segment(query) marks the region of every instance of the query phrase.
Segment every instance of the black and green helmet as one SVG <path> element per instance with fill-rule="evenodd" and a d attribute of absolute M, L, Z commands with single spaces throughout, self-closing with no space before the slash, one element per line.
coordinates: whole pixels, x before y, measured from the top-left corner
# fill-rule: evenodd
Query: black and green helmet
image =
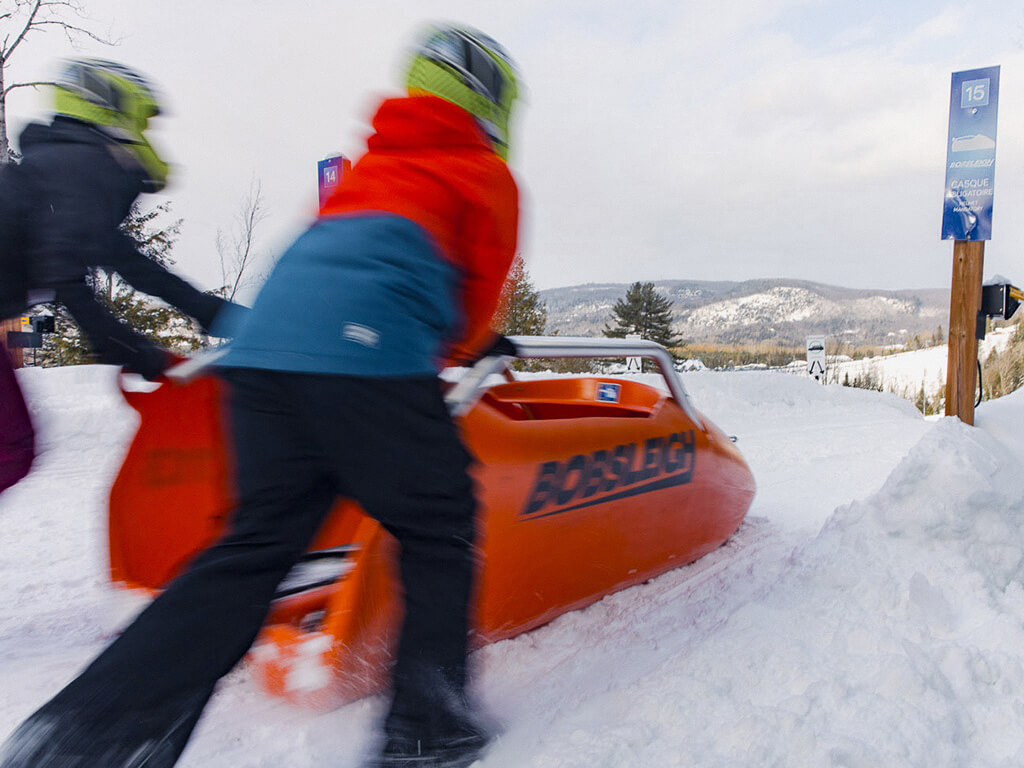
<path fill-rule="evenodd" d="M 114 138 L 135 156 L 147 174 L 152 192 L 165 187 L 169 167 L 157 154 L 145 136 L 149 119 L 161 113 L 159 100 L 155 90 L 143 76 L 126 66 L 110 61 L 98 59 L 76 59 L 65 61 L 55 81 L 55 113 L 95 125 Z"/>
<path fill-rule="evenodd" d="M 406 82 L 410 94 L 429 93 L 454 103 L 474 115 L 491 141 L 496 153 L 505 160 L 508 156 L 510 114 L 519 92 L 517 68 L 505 50 L 490 37 L 468 27 L 438 26 L 429 29 L 414 51 Z"/>

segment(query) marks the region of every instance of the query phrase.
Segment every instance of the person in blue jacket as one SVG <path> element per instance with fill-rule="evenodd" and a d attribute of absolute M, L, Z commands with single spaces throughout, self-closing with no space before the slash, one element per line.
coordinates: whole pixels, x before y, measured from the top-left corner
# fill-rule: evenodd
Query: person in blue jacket
<path fill-rule="evenodd" d="M 517 71 L 500 45 L 473 29 L 445 26 L 428 31 L 411 60 L 407 96 L 384 100 L 375 116 L 367 150 L 322 208 L 317 222 L 282 255 L 221 365 L 230 389 L 229 413 L 238 500 L 225 536 L 201 555 L 75 680 L 17 729 L 0 754 L 0 768 L 169 768 L 182 752 L 217 682 L 246 653 L 265 619 L 277 586 L 306 550 L 338 495 L 354 499 L 398 540 L 405 615 L 393 673 L 392 700 L 374 767 L 461 768 L 475 761 L 489 741 L 466 692 L 469 613 L 476 566 L 477 506 L 469 468 L 472 460 L 446 407 L 438 374 L 448 359 L 478 355 L 497 339 L 489 325 L 517 245 L 518 190 L 506 164 L 510 113 L 517 94 Z M 283 323 L 301 318 L 307 333 L 296 334 Z"/>

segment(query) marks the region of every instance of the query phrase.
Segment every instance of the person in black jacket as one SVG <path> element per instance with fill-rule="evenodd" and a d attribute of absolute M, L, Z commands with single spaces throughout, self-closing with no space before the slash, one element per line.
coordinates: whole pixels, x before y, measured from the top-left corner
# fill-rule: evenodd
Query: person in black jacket
<path fill-rule="evenodd" d="M 154 90 L 142 76 L 127 67 L 106 60 L 68 60 L 56 82 L 55 114 L 50 125 L 30 124 L 21 135 L 22 162 L 4 166 L 0 172 L 0 319 L 22 314 L 32 304 L 56 300 L 67 308 L 87 337 L 97 362 L 118 364 L 149 379 L 157 379 L 175 358 L 114 317 L 96 298 L 86 279 L 94 268 L 116 273 L 138 290 L 160 298 L 197 320 L 207 332 L 228 301 L 202 292 L 143 255 L 120 227 L 140 193 L 160 191 L 166 183 L 168 169 L 145 137 L 149 119 L 161 111 Z M 20 394 L 0 391 L 0 397 L 13 398 Z M 0 436 L 0 457 L 6 449 Z"/>

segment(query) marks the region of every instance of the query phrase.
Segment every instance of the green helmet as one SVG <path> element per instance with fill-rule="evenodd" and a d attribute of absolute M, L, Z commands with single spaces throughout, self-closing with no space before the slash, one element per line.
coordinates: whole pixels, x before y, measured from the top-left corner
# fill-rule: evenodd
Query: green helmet
<path fill-rule="evenodd" d="M 476 117 L 481 127 L 490 139 L 495 152 L 505 160 L 508 156 L 510 114 L 519 90 L 516 66 L 505 50 L 491 38 L 475 30 L 464 27 L 440 26 L 431 28 L 414 51 L 406 82 L 409 93 L 429 93 L 456 104 Z"/>
<path fill-rule="evenodd" d="M 142 166 L 148 177 L 150 191 L 158 191 L 165 186 L 169 167 L 157 154 L 144 135 L 150 118 L 159 114 L 161 110 L 155 90 L 143 76 L 124 65 L 100 59 L 76 59 L 65 61 L 61 72 L 55 81 L 55 113 L 95 125 L 111 136 L 132 153 Z"/>

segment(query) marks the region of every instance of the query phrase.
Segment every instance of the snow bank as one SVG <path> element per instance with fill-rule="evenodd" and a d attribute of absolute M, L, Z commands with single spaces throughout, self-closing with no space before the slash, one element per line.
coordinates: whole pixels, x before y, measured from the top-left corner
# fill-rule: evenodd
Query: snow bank
<path fill-rule="evenodd" d="M 556 662 L 553 679 L 530 679 L 528 689 L 517 692 L 546 714 L 515 711 L 515 718 L 543 734 L 532 762 L 525 761 L 529 737 L 513 729 L 487 766 L 738 766 L 1012 766 L 1024 760 L 1024 655 L 1024 492 L 1015 461 L 993 437 L 948 418 L 931 429 L 872 497 L 836 509 L 819 535 L 787 552 L 784 536 L 757 518 L 744 530 L 707 577 L 700 562 L 540 630 L 514 650 L 488 649 L 493 666 L 521 664 L 528 669 Z"/>
<path fill-rule="evenodd" d="M 662 762 L 662 734 L 626 765 L 909 765 L 1019 766 L 1024 758 L 1021 684 L 1024 680 L 1024 593 L 1021 582 L 1024 541 L 1024 493 L 1016 465 L 990 436 L 944 419 L 916 446 L 875 496 L 837 509 L 819 536 L 795 550 L 775 582 L 746 604 L 722 608 L 728 618 L 691 653 L 678 655 L 662 669 L 632 686 L 627 698 L 634 703 L 621 727 L 643 724 L 648 733 L 672 733 L 676 762 Z"/>

